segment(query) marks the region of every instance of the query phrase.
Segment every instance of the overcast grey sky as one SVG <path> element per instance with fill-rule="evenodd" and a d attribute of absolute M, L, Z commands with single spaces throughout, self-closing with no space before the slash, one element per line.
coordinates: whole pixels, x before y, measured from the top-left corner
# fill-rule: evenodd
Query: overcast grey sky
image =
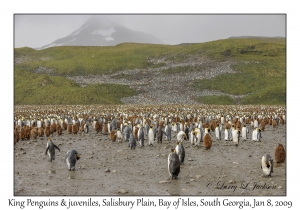
<path fill-rule="evenodd" d="M 198 43 L 227 38 L 231 36 L 280 36 L 285 37 L 286 31 L 286 16 L 283 14 L 271 15 L 267 14 L 263 15 L 249 14 L 236 14 L 232 15 L 220 14 L 209 15 L 205 14 L 182 14 L 148 15 L 144 14 L 138 15 L 130 15 L 126 14 L 120 15 L 110 14 L 112 15 L 100 15 L 103 17 L 111 19 L 130 29 L 151 34 L 155 36 L 165 44 Z M 67 36 L 80 27 L 92 14 L 80 15 L 71 14 L 65 15 L 46 15 L 40 14 L 30 15 L 14 14 L 14 43 L 16 48 L 27 46 L 28 47 L 37 48 L 51 43 L 57 39 Z"/>

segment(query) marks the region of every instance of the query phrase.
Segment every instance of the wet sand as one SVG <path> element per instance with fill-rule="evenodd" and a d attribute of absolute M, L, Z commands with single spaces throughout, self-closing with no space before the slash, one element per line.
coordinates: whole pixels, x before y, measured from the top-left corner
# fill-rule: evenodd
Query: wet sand
<path fill-rule="evenodd" d="M 262 142 L 255 142 L 251 141 L 252 128 L 246 141 L 241 141 L 238 147 L 234 146 L 232 141 L 216 140 L 212 131 L 213 141 L 211 150 L 205 150 L 202 144 L 199 148 L 193 147 L 189 141 L 183 142 L 186 152 L 186 159 L 180 169 L 179 179 L 171 181 L 167 168 L 167 160 L 170 149 L 176 146 L 175 132 L 172 132 L 172 141 L 168 142 L 164 137 L 162 145 L 155 142 L 154 147 L 148 146 L 146 139 L 144 147 L 137 146 L 136 150 L 131 150 L 128 146 L 128 142 L 113 142 L 109 140 L 109 136 L 96 132 L 91 129 L 89 133 L 70 134 L 64 131 L 60 137 L 55 133 L 51 138 L 61 151 L 56 150 L 56 159 L 52 162 L 48 162 L 48 155 L 44 155 L 46 148 L 46 137 L 29 140 L 20 140 L 14 147 L 14 195 L 38 196 L 53 195 L 63 196 L 84 195 L 128 195 L 132 196 L 147 195 L 210 195 L 245 196 L 256 195 L 260 196 L 281 195 L 286 195 L 286 163 L 275 164 L 273 177 L 265 177 L 261 167 L 261 157 L 268 152 L 274 159 L 274 152 L 277 145 L 281 142 L 286 149 L 286 125 L 279 125 L 275 128 L 267 124 L 265 131 L 262 132 Z M 81 155 L 81 159 L 76 162 L 76 171 L 69 171 L 64 158 L 67 151 L 72 148 L 77 150 Z M 222 140 L 225 134 L 222 130 Z"/>

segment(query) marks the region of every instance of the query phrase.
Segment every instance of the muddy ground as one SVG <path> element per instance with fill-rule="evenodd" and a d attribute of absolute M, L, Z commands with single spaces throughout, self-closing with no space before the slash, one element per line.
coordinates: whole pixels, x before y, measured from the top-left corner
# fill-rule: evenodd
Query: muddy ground
<path fill-rule="evenodd" d="M 275 129 L 267 125 L 265 131 L 262 132 L 262 142 L 255 142 L 251 141 L 252 128 L 247 141 L 241 141 L 239 146 L 235 147 L 232 141 L 216 140 L 212 131 L 213 141 L 211 150 L 205 150 L 203 146 L 196 148 L 187 141 L 183 143 L 186 151 L 186 158 L 180 170 L 179 179 L 170 181 L 167 166 L 167 158 L 171 148 L 176 146 L 175 136 L 170 143 L 164 138 L 163 143 L 149 146 L 145 140 L 145 147 L 138 146 L 135 150 L 130 150 L 127 142 L 120 143 L 110 141 L 108 135 L 96 134 L 93 129 L 87 134 L 72 135 L 64 131 L 60 137 L 55 134 L 51 138 L 55 144 L 59 146 L 60 152 L 56 150 L 56 159 L 52 162 L 48 162 L 48 156 L 44 154 L 46 147 L 46 137 L 33 140 L 19 141 L 14 147 L 14 195 L 38 196 L 55 195 L 61 196 L 65 195 L 69 196 L 78 195 L 88 196 L 93 195 L 124 195 L 128 196 L 151 195 L 210 195 L 245 196 L 256 195 L 260 196 L 267 195 L 286 195 L 286 163 L 280 164 L 275 164 L 274 172 L 271 177 L 265 177 L 260 166 L 261 158 L 267 152 L 274 158 L 274 151 L 278 143 L 282 143 L 286 149 L 286 125 L 279 125 Z M 76 149 L 81 155 L 81 159 L 76 162 L 76 171 L 68 171 L 64 156 L 70 148 Z M 224 138 L 224 129 L 221 137 Z"/>

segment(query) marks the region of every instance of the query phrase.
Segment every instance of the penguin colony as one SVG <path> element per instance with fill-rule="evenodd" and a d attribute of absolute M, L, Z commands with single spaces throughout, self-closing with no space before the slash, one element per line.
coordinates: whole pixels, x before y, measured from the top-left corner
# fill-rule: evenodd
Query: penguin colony
<path fill-rule="evenodd" d="M 55 149 L 60 150 L 52 141 L 50 137 L 64 135 L 78 135 L 91 132 L 95 132 L 99 135 L 109 135 L 110 141 L 118 143 L 127 142 L 128 146 L 131 150 L 148 146 L 152 147 L 167 140 L 173 147 L 168 157 L 168 171 L 171 178 L 176 179 L 179 177 L 180 165 L 184 164 L 185 157 L 189 155 L 185 153 L 184 145 L 191 145 L 192 147 L 199 148 L 203 147 L 208 152 L 213 149 L 213 141 L 231 141 L 236 147 L 244 141 L 263 142 L 263 133 L 266 128 L 270 128 L 274 129 L 278 126 L 286 124 L 286 112 L 285 107 L 268 106 L 262 107 L 253 106 L 235 107 L 230 108 L 223 106 L 197 106 L 190 105 L 189 107 L 172 105 L 164 106 L 141 106 L 137 105 L 115 106 L 94 106 L 41 106 L 34 108 L 34 106 L 15 106 L 14 115 L 14 145 L 23 140 L 35 139 L 39 137 L 44 137 L 48 138 L 45 154 L 49 154 L 49 161 L 55 160 Z M 261 160 L 261 168 L 266 176 L 270 176 L 273 172 L 273 160 L 270 154 L 264 154 Z M 69 149 L 65 157 L 66 164 L 69 170 L 74 170 L 76 161 L 80 159 L 80 154 L 74 149 Z M 281 163 L 285 161 L 286 154 L 283 145 L 279 144 L 274 153 L 275 162 Z M 171 140 L 174 136 L 178 141 Z M 252 135 L 249 134 L 252 129 Z"/>

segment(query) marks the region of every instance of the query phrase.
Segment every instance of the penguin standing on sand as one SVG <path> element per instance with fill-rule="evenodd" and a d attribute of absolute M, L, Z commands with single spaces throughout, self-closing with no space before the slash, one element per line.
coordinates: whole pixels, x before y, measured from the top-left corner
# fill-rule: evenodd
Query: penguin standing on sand
<path fill-rule="evenodd" d="M 162 126 L 158 126 L 156 133 L 157 131 L 157 143 L 162 143 L 163 134 L 165 134 L 167 137 L 167 134 L 163 131 Z"/>
<path fill-rule="evenodd" d="M 177 154 L 175 149 L 171 149 L 171 152 L 168 157 L 168 170 L 170 175 L 172 179 L 177 179 L 180 172 L 180 163 L 179 156 Z"/>
<path fill-rule="evenodd" d="M 126 124 L 125 123 L 124 133 L 125 141 L 129 141 L 131 131 L 130 127 Z"/>
<path fill-rule="evenodd" d="M 253 130 L 252 135 L 252 140 L 255 141 L 260 141 L 261 136 L 260 131 L 260 129 L 256 128 L 257 129 Z"/>
<path fill-rule="evenodd" d="M 118 129 L 117 127 L 117 140 L 118 142 L 122 142 L 123 138 L 122 134 L 119 127 Z"/>
<path fill-rule="evenodd" d="M 272 157 L 268 154 L 266 154 L 262 157 L 261 162 L 261 169 L 263 169 L 264 174 L 267 176 L 271 177 L 271 173 L 273 173 L 273 161 Z"/>
<path fill-rule="evenodd" d="M 168 141 L 171 141 L 171 136 L 172 138 L 171 134 L 172 128 L 170 123 L 169 121 L 168 125 L 166 125 L 165 129 L 166 137 Z"/>
<path fill-rule="evenodd" d="M 80 154 L 78 154 L 78 152 L 76 150 L 72 149 L 70 150 L 68 150 L 66 155 L 65 158 L 68 168 L 71 172 L 71 170 L 74 171 L 75 169 L 75 167 L 76 161 L 80 159 Z"/>
<path fill-rule="evenodd" d="M 209 151 L 212 145 L 212 141 L 211 137 L 209 133 L 209 129 L 207 128 L 205 128 L 205 134 L 203 140 L 203 145 L 206 150 L 209 149 Z"/>
<path fill-rule="evenodd" d="M 195 128 L 194 133 L 194 138 L 196 139 L 195 144 L 195 146 L 199 147 L 200 146 L 201 136 L 201 132 L 199 128 Z"/>
<path fill-rule="evenodd" d="M 275 150 L 274 157 L 276 163 L 283 163 L 285 161 L 286 153 L 284 148 L 282 144 L 278 143 L 278 145 Z"/>
<path fill-rule="evenodd" d="M 218 123 L 215 129 L 215 135 L 217 140 L 221 140 L 221 131 L 219 127 L 219 125 Z"/>
<path fill-rule="evenodd" d="M 247 128 L 245 124 L 244 123 L 242 130 L 242 140 L 247 140 Z"/>
<path fill-rule="evenodd" d="M 233 138 L 233 142 L 235 146 L 238 146 L 240 139 L 240 134 L 239 136 L 240 132 L 237 128 L 236 130 L 233 130 L 233 135 L 232 133 Z"/>
<path fill-rule="evenodd" d="M 138 131 L 138 140 L 142 148 L 143 146 L 144 148 L 144 130 L 143 126 L 141 126 Z"/>
<path fill-rule="evenodd" d="M 49 138 L 48 137 L 46 152 L 45 150 L 45 154 L 46 156 L 48 152 L 49 158 L 49 160 L 47 161 L 52 162 L 52 160 L 55 160 L 55 149 L 58 149 L 60 151 L 59 147 L 53 143 L 51 139 Z"/>
<path fill-rule="evenodd" d="M 134 134 L 130 133 L 129 143 L 128 147 L 129 145 L 130 149 L 135 149 L 136 145 L 136 140 L 133 135 Z"/>
<path fill-rule="evenodd" d="M 84 125 L 84 132 L 87 133 L 89 132 L 89 122 L 87 121 Z"/>
<path fill-rule="evenodd" d="M 147 121 L 145 124 L 145 134 L 148 135 L 149 129 L 149 125 Z"/>
<path fill-rule="evenodd" d="M 182 142 L 177 142 L 177 145 L 175 149 L 177 154 L 179 158 L 180 163 L 181 165 L 184 164 L 185 154 L 185 150 L 183 145 Z"/>
<path fill-rule="evenodd" d="M 261 141 L 262 136 L 261 135 L 261 129 L 258 129 L 257 136 L 258 141 Z"/>
<path fill-rule="evenodd" d="M 148 141 L 149 145 L 153 146 L 154 144 L 154 133 L 151 125 L 148 132 Z"/>

